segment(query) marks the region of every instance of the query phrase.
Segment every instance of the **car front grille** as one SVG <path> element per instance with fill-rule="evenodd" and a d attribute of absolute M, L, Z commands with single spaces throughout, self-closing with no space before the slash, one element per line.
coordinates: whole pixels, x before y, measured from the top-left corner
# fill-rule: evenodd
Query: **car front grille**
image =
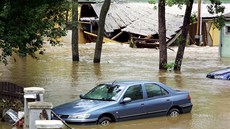
<path fill-rule="evenodd" d="M 57 114 L 58 116 L 59 117 L 63 119 L 66 118 L 68 118 L 69 115 L 63 115 Z"/>

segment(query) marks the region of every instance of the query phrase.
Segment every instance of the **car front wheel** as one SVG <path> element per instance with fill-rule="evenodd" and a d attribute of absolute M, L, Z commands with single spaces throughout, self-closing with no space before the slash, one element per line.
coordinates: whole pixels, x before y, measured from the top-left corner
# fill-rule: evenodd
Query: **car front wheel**
<path fill-rule="evenodd" d="M 98 124 L 104 127 L 106 127 L 110 125 L 112 121 L 111 118 L 107 117 L 101 117 L 98 122 Z"/>
<path fill-rule="evenodd" d="M 180 113 L 180 112 L 177 108 L 174 108 L 170 109 L 170 110 L 168 114 L 170 117 L 175 118 L 173 117 L 178 117 Z"/>

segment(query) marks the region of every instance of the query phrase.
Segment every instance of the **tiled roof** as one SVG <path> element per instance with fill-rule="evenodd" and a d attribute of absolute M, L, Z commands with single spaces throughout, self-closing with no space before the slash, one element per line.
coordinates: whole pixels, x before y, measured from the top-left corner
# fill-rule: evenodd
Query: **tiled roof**
<path fill-rule="evenodd" d="M 123 31 L 127 32 L 141 35 L 145 36 L 158 33 L 158 10 L 153 7 L 157 5 L 152 5 L 148 3 L 129 3 L 123 2 L 121 3 L 111 3 L 111 5 L 109 11 L 107 15 L 105 26 L 105 31 L 108 32 L 114 32 L 114 30 L 116 30 L 120 29 Z M 186 6 L 184 5 L 181 9 L 177 7 L 179 6 L 166 7 L 166 30 L 167 28 L 166 34 L 167 38 L 170 38 L 177 33 L 175 32 L 178 31 L 182 25 L 183 19 L 183 14 L 184 16 Z M 217 15 L 212 15 L 208 13 L 207 8 L 207 4 L 202 4 L 201 16 L 207 18 L 207 17 L 211 18 L 216 16 Z M 91 4 L 94 9 L 98 17 L 99 17 L 100 14 L 100 10 L 103 3 L 99 3 L 95 4 Z M 223 4 L 225 7 L 225 13 L 226 13 L 230 12 L 230 4 Z M 197 13 L 198 5 L 195 3 L 193 6 L 193 13 Z M 226 16 L 229 16 L 230 14 L 226 14 Z"/>
<path fill-rule="evenodd" d="M 154 10 L 154 5 L 153 5 L 146 3 L 111 3 L 111 5 L 109 11 L 107 15 L 105 27 L 106 32 L 113 32 L 114 30 L 121 29 L 124 31 L 145 36 L 158 33 L 158 12 L 155 8 Z M 175 34 L 175 31 L 179 30 L 182 25 L 183 17 L 181 16 L 169 14 L 167 12 L 166 16 L 167 36 L 169 39 L 171 35 Z M 99 16 L 102 3 L 97 3 L 99 4 L 92 4 L 92 6 L 96 12 L 97 16 Z"/>

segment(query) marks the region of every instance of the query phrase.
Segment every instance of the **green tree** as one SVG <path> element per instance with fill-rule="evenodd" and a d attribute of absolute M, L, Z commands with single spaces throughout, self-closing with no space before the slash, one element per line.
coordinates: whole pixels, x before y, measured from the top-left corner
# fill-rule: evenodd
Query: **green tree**
<path fill-rule="evenodd" d="M 79 57 L 78 44 L 78 0 L 72 0 L 72 60 L 75 61 L 79 61 Z"/>
<path fill-rule="evenodd" d="M 95 51 L 94 56 L 94 63 L 100 63 L 101 56 L 102 46 L 104 34 L 104 28 L 106 16 L 110 6 L 111 2 L 111 0 L 105 0 L 103 4 L 100 12 L 99 21 L 98 27 L 99 27 L 98 31 L 98 35 L 96 43 Z"/>
<path fill-rule="evenodd" d="M 211 4 L 207 6 L 208 10 L 209 13 L 212 14 L 217 14 L 218 16 L 214 18 L 214 22 L 217 28 L 220 29 L 225 25 L 225 20 L 223 15 L 225 8 L 222 4 L 223 3 L 219 0 L 210 0 Z"/>
<path fill-rule="evenodd" d="M 185 0 L 184 2 L 186 3 L 186 7 L 183 24 L 182 29 L 182 33 L 180 37 L 180 40 L 178 40 L 179 44 L 177 53 L 175 61 L 174 70 L 181 71 L 181 67 L 183 59 L 184 52 L 186 44 L 186 39 L 188 34 L 190 21 L 192 9 L 194 1 L 195 0 Z M 222 14 L 223 14 L 225 7 L 221 5 L 221 1 L 219 0 L 210 0 L 211 4 L 209 6 L 208 4 L 208 9 L 209 13 L 213 14 L 217 14 L 221 13 L 221 15 L 217 16 L 214 20 L 215 25 L 220 29 L 221 28 L 224 26 L 224 18 Z M 175 0 L 171 3 L 178 3 L 178 1 L 180 6 L 183 1 L 179 0 Z"/>
<path fill-rule="evenodd" d="M 167 64 L 167 49 L 166 38 L 165 33 L 166 35 L 165 20 L 165 5 L 178 5 L 179 7 L 183 5 L 184 3 L 186 6 L 186 7 L 183 24 L 182 29 L 182 33 L 178 41 L 179 43 L 176 59 L 175 58 L 174 70 L 176 70 L 180 71 L 181 69 L 182 62 L 185 48 L 186 44 L 186 39 L 188 34 L 190 21 L 191 17 L 192 8 L 193 6 L 194 0 L 159 0 L 158 3 L 158 12 L 159 32 L 160 52 L 159 57 L 159 69 L 167 69 L 167 67 L 165 67 Z M 208 9 L 209 13 L 213 14 L 215 13 L 216 14 L 223 13 L 225 8 L 221 5 L 221 1 L 219 0 L 210 0 L 211 4 L 208 7 Z M 221 15 L 214 19 L 214 22 L 218 28 L 222 28 L 224 25 L 224 19 L 223 15 Z M 154 3 L 154 0 L 150 0 L 150 3 Z"/>
<path fill-rule="evenodd" d="M 167 65 L 167 50 L 166 35 L 166 31 L 165 14 L 165 4 L 166 4 L 165 0 L 159 0 L 158 5 L 158 23 L 159 39 L 159 69 L 167 69 L 163 66 L 165 66 L 166 63 Z"/>
<path fill-rule="evenodd" d="M 37 57 L 35 53 L 41 49 L 44 43 L 44 37 L 47 37 L 51 45 L 55 46 L 60 44 L 58 38 L 62 36 L 66 35 L 65 23 L 66 21 L 65 17 L 65 13 L 69 8 L 68 1 L 64 0 L 7 0 L 1 0 L 0 3 L 0 50 L 1 54 L 0 55 L 0 59 L 3 63 L 7 64 L 7 57 L 12 55 L 14 52 L 20 56 L 25 56 L 29 55 L 36 59 Z"/>
<path fill-rule="evenodd" d="M 180 38 L 181 40 L 178 41 L 179 43 L 178 49 L 175 61 L 174 70 L 178 70 L 179 71 L 181 70 L 181 66 L 183 58 L 185 48 L 186 44 L 186 39 L 189 31 L 190 19 L 192 11 L 192 7 L 194 2 L 194 0 L 188 0 L 190 1 L 186 4 L 186 8 L 183 22 L 182 32 Z"/>
<path fill-rule="evenodd" d="M 181 5 L 184 3 L 180 0 L 158 0 L 158 24 L 159 40 L 159 69 L 162 70 L 167 70 L 167 67 L 165 67 L 167 64 L 167 51 L 166 34 L 165 11 L 165 6 L 168 5 L 174 5 L 176 3 L 180 5 Z M 155 0 L 150 0 L 149 3 L 151 4 L 155 4 Z"/>

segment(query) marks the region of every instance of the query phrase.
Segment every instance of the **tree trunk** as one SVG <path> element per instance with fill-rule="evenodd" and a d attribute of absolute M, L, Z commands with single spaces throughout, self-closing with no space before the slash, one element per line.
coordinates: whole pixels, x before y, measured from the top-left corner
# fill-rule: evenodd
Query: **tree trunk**
<path fill-rule="evenodd" d="M 165 0 L 159 0 L 158 5 L 159 10 L 158 11 L 158 20 L 159 36 L 159 49 L 160 47 L 159 56 L 159 69 L 166 70 L 164 69 L 168 69 L 167 68 L 163 66 L 167 64 L 167 51 L 166 36 L 166 31 L 165 16 Z"/>
<path fill-rule="evenodd" d="M 79 61 L 79 57 L 78 46 L 78 0 L 73 0 L 72 3 L 72 60 L 75 61 Z"/>
<path fill-rule="evenodd" d="M 194 0 L 189 0 L 191 1 L 187 4 L 184 18 L 181 37 L 180 39 L 182 40 L 179 40 L 179 45 L 176 58 L 175 61 L 174 70 L 180 71 L 181 69 L 182 62 L 185 48 L 187 35 L 188 35 L 190 20 L 192 9 L 192 5 L 193 7 Z"/>
<path fill-rule="evenodd" d="M 105 0 L 102 6 L 100 13 L 98 28 L 98 36 L 97 38 L 95 51 L 94 56 L 94 63 L 100 63 L 101 56 L 102 46 L 104 34 L 104 28 L 106 16 L 110 6 L 111 0 Z"/>

